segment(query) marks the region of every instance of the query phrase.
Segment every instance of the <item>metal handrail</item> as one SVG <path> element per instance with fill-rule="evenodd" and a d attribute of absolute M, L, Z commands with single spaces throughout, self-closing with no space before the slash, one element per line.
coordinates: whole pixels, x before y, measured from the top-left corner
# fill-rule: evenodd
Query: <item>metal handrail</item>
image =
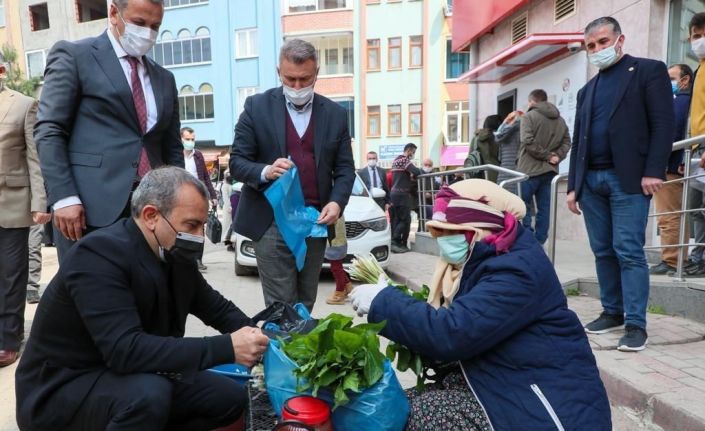
<path fill-rule="evenodd" d="M 703 210 L 703 208 L 693 209 L 687 209 L 689 193 L 689 181 L 705 176 L 705 174 L 691 175 L 690 170 L 691 163 L 685 163 L 684 168 L 683 177 L 677 179 L 664 182 L 664 184 L 669 184 L 679 182 L 684 183 L 682 195 L 681 210 L 659 213 L 655 213 L 649 214 L 649 217 L 656 217 L 664 215 L 676 214 L 680 214 L 679 234 L 680 232 L 679 244 L 675 245 L 669 245 L 649 246 L 643 248 L 645 249 L 654 249 L 671 248 L 676 247 L 680 248 L 692 246 L 705 246 L 705 244 L 690 244 L 685 231 L 686 221 L 686 215 L 689 213 Z M 564 173 L 557 176 L 552 180 L 549 222 L 548 247 L 548 255 L 551 262 L 555 264 L 556 227 L 557 213 L 557 205 L 558 183 L 567 179 L 569 173 Z M 705 135 L 701 135 L 672 143 L 672 151 L 684 150 L 684 160 L 691 161 L 691 154 L 694 147 L 705 143 Z M 674 277 L 674 281 L 683 281 L 683 253 L 678 253 L 677 267 Z"/>
<path fill-rule="evenodd" d="M 436 177 L 440 178 L 454 176 L 457 174 L 463 174 L 464 179 L 467 179 L 467 175 L 479 171 L 483 171 L 486 179 L 488 179 L 488 175 L 490 171 L 505 173 L 511 177 L 499 183 L 499 186 L 504 188 L 508 185 L 513 184 L 517 184 L 517 195 L 521 196 L 520 190 L 521 183 L 529 178 L 529 176 L 520 172 L 490 164 L 482 165 L 440 172 L 427 173 L 417 176 L 418 204 L 419 212 L 418 216 L 419 224 L 419 230 L 426 233 L 426 208 L 433 206 L 438 189 L 426 190 L 426 179 L 431 179 L 431 184 L 434 184 Z M 431 193 L 431 205 L 425 204 L 425 198 L 426 193 Z"/>

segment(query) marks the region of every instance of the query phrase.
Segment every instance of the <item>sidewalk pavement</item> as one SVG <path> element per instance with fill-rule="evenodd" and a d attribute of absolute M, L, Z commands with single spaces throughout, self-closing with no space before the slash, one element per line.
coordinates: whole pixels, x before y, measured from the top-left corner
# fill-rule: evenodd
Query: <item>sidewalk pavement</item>
<path fill-rule="evenodd" d="M 705 431 L 705 340 L 705 325 L 677 317 L 662 315 L 648 314 L 649 345 L 644 351 L 637 353 L 624 353 L 616 350 L 617 341 L 624 334 L 623 330 L 601 335 L 588 335 L 589 340 L 612 405 L 623 409 L 637 422 L 644 424 L 645 429 L 657 429 L 687 431 Z M 411 252 L 393 255 L 387 271 L 394 281 L 403 282 L 414 289 L 429 281 L 435 264 L 435 257 L 424 254 Z M 585 276 L 595 276 L 593 256 L 581 244 L 565 241 L 558 244 L 557 263 L 559 279 L 563 283 Z M 594 319 L 602 310 L 599 300 L 583 296 L 570 296 L 567 303 L 584 324 Z"/>

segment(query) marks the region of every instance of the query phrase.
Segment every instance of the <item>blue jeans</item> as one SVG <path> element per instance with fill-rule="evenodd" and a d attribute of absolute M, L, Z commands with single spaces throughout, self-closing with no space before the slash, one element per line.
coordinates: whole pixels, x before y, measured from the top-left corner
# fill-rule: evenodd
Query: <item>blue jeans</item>
<path fill-rule="evenodd" d="M 525 228 L 533 231 L 536 239 L 539 243 L 543 245 L 547 239 L 550 216 L 550 193 L 551 183 L 556 174 L 553 172 L 548 172 L 530 178 L 521 184 L 521 197 L 526 205 L 527 211 L 522 223 Z M 529 208 L 533 207 L 534 195 L 536 199 L 535 227 L 532 227 L 532 216 Z"/>
<path fill-rule="evenodd" d="M 579 203 L 584 216 L 590 244 L 595 260 L 602 305 L 606 313 L 620 315 L 625 314 L 625 324 L 646 328 L 646 311 L 649 293 L 649 272 L 644 250 L 645 234 L 650 198 L 640 193 L 634 194 L 623 192 L 614 169 L 608 170 L 588 170 Z"/>

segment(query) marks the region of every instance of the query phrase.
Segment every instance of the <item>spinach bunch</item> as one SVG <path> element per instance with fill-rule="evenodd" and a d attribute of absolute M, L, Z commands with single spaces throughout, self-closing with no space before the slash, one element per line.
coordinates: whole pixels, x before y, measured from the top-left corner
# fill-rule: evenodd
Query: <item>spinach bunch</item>
<path fill-rule="evenodd" d="M 320 321 L 312 331 L 305 335 L 293 334 L 290 341 L 283 343 L 283 351 L 299 366 L 293 371 L 297 378 L 297 392 L 303 392 L 312 388 L 312 395 L 317 396 L 318 390 L 324 386 L 334 393 L 334 409 L 350 401 L 346 391 L 357 393 L 375 384 L 383 375 L 385 357 L 380 351 L 378 334 L 386 323 L 352 325 L 353 318 L 334 313 Z"/>
<path fill-rule="evenodd" d="M 396 356 L 396 367 L 398 371 L 403 372 L 410 369 L 417 375 L 417 383 L 416 387 L 420 390 L 424 388 L 426 380 L 433 380 L 434 376 L 428 372 L 433 370 L 438 364 L 431 360 L 401 344 L 391 341 L 386 348 L 386 356 L 390 361 L 394 361 Z M 396 287 L 408 295 L 420 301 L 426 302 L 430 293 L 430 289 L 427 285 L 423 285 L 420 291 L 415 291 L 403 285 L 396 285 Z"/>

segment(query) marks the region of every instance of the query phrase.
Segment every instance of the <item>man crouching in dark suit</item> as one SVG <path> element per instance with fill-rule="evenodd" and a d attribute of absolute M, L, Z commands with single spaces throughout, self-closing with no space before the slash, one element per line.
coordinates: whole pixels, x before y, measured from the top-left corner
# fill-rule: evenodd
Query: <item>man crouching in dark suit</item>
<path fill-rule="evenodd" d="M 57 274 L 48 286 L 36 313 L 30 336 L 16 373 L 17 421 L 21 430 L 208 430 L 233 424 L 241 417 L 247 402 L 246 388 L 233 380 L 206 370 L 215 365 L 235 362 L 248 366 L 258 362 L 269 341 L 243 312 L 208 285 L 197 269 L 196 258 L 204 246 L 203 227 L 206 223 L 209 195 L 204 185 L 183 168 L 165 167 L 148 172 L 132 195 L 131 206 L 132 218 L 121 220 L 82 239 L 68 253 Z M 204 337 L 184 337 L 187 314 L 192 314 L 224 335 Z"/>

